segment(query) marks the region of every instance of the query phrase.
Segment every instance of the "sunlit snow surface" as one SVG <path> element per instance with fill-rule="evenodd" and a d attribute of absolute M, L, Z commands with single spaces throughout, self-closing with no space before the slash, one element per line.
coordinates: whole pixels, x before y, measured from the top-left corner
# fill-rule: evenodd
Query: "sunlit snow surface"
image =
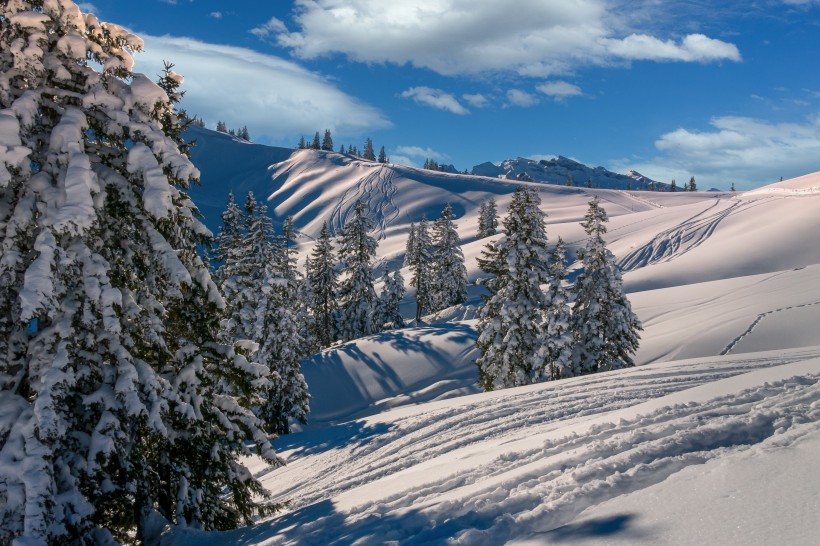
<path fill-rule="evenodd" d="M 444 318 L 470 319 L 470 310 L 454 309 L 425 326 L 377 335 L 328 350 L 306 361 L 303 368 L 313 396 L 311 423 L 301 431 L 276 440 L 275 447 L 289 464 L 273 471 L 251 460 L 251 467 L 276 500 L 290 500 L 288 510 L 252 527 L 226 533 L 170 532 L 167 544 L 519 544 L 815 544 L 820 532 L 820 185 L 817 173 L 746 193 L 648 193 L 539 186 L 552 242 L 560 235 L 575 249 L 583 236 L 578 224 L 592 195 L 600 196 L 611 219 L 607 241 L 624 269 L 629 297 L 644 326 L 637 368 L 484 394 L 476 386 L 473 321 L 444 322 Z M 267 151 L 287 161 L 271 168 L 249 151 L 246 165 L 258 165 L 241 186 L 269 199 L 276 216 L 295 215 L 304 254 L 325 218 L 340 224 L 356 198 L 369 199 L 379 229 L 381 268 L 400 265 L 408 226 L 424 212 L 434 218 L 446 200 L 454 204 L 471 282 L 482 275 L 474 263 L 485 242 L 474 240 L 479 202 L 493 194 L 503 215 L 514 186 L 496 180 L 371 164 L 333 154 L 302 151 L 294 155 Z M 203 174 L 202 198 L 223 207 L 227 189 L 206 184 L 229 175 L 215 158 L 196 161 Z M 471 304 L 477 304 L 481 288 L 471 287 Z M 226 139 L 220 146 L 249 148 Z M 405 307 L 412 315 L 412 292 Z"/>

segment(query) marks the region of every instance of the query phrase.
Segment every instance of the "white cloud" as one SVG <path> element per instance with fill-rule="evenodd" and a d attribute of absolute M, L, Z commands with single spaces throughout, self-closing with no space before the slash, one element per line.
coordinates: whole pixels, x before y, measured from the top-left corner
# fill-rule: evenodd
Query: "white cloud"
<path fill-rule="evenodd" d="M 678 181 L 687 180 L 690 175 L 696 176 L 699 188 L 706 189 L 713 187 L 726 189 L 734 182 L 739 189 L 747 189 L 779 180 L 781 176 L 788 178 L 820 170 L 820 114 L 801 123 L 776 123 L 748 117 L 725 116 L 713 118 L 710 122 L 712 130 L 698 131 L 680 128 L 663 135 L 654 143 L 661 155 L 645 162 L 629 166 L 652 178 L 667 182 L 675 177 Z M 620 166 L 625 167 L 626 162 L 620 161 Z"/>
<path fill-rule="evenodd" d="M 432 159 L 438 162 L 447 160 L 450 158 L 446 154 L 438 152 L 428 147 L 424 148 L 417 146 L 399 146 L 395 149 L 395 153 L 400 155 L 418 159 Z"/>
<path fill-rule="evenodd" d="M 725 60 L 738 61 L 741 55 L 733 44 L 698 34 L 691 34 L 678 41 L 653 36 L 650 29 L 633 27 L 652 24 L 639 5 L 627 9 L 607 0 L 517 0 L 513 3 L 489 0 L 362 0 L 299 0 L 293 18 L 299 30 L 292 32 L 279 29 L 277 39 L 279 44 L 292 50 L 295 56 L 307 59 L 338 53 L 358 62 L 407 64 L 430 69 L 444 75 L 513 71 L 523 75 L 545 77 L 553 74 L 570 72 L 584 65 L 604 65 L 634 60 L 709 62 Z"/>
<path fill-rule="evenodd" d="M 488 98 L 481 94 L 463 94 L 462 99 L 475 108 L 481 109 L 489 106 L 490 102 Z"/>
<path fill-rule="evenodd" d="M 536 86 L 537 90 L 546 95 L 551 97 L 557 101 L 561 101 L 569 97 L 583 95 L 583 92 L 580 87 L 565 81 L 558 80 L 543 83 Z"/>
<path fill-rule="evenodd" d="M 216 11 L 212 12 L 211 11 L 210 16 L 213 18 L 218 19 L 222 19 L 223 15 L 222 12 Z"/>
<path fill-rule="evenodd" d="M 444 110 L 459 115 L 465 115 L 470 112 L 452 95 L 441 90 L 423 86 L 413 87 L 401 93 L 401 97 L 414 100 L 417 103 L 434 108 Z"/>
<path fill-rule="evenodd" d="M 278 34 L 287 32 L 287 29 L 284 23 L 276 17 L 272 17 L 263 25 L 261 25 L 250 30 L 249 32 L 261 39 L 265 39 Z"/>
<path fill-rule="evenodd" d="M 247 126 L 255 140 L 266 138 L 275 143 L 296 138 L 301 134 L 310 135 L 318 128 L 327 128 L 343 134 L 363 134 L 370 130 L 391 126 L 390 122 L 380 111 L 342 92 L 326 79 L 290 61 L 242 48 L 210 44 L 187 38 L 141 36 L 145 41 L 145 51 L 135 56 L 136 64 L 135 71 L 144 73 L 152 77 L 161 71 L 163 59 L 175 63 L 175 70 L 187 77 L 183 88 L 186 92 L 182 105 L 190 114 L 200 116 L 212 128 L 219 119 L 231 126 Z"/>
<path fill-rule="evenodd" d="M 506 96 L 509 104 L 513 106 L 524 107 L 530 107 L 535 105 L 539 102 L 536 96 L 520 89 L 512 89 L 506 92 Z"/>

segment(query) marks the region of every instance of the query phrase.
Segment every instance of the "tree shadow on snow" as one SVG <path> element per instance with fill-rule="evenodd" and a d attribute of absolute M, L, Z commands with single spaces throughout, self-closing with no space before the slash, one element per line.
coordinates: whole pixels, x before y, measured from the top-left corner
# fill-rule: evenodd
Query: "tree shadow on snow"
<path fill-rule="evenodd" d="M 582 543 L 590 539 L 597 538 L 616 537 L 630 541 L 648 538 L 645 533 L 633 527 L 638 517 L 634 514 L 625 514 L 619 514 L 608 517 L 588 519 L 562 526 L 545 533 L 541 536 L 549 543 Z"/>

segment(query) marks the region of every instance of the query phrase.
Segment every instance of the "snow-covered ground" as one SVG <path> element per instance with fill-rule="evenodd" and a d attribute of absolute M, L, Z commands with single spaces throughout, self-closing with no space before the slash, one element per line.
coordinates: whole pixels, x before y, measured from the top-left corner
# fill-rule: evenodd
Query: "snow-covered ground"
<path fill-rule="evenodd" d="M 599 195 L 611 219 L 607 241 L 624 269 L 630 299 L 644 326 L 637 368 L 488 393 L 476 388 L 474 333 L 471 320 L 433 321 L 430 325 L 381 334 L 330 349 L 303 364 L 313 398 L 311 424 L 274 443 L 288 464 L 274 471 L 252 460 L 251 467 L 277 500 L 290 500 L 288 510 L 252 527 L 225 533 L 178 531 L 165 537 L 168 544 L 489 544 L 816 544 L 820 531 L 820 238 L 820 173 L 740 194 L 632 192 L 539 186 L 553 242 L 560 234 L 575 249 L 583 234 L 578 224 L 592 195 Z M 474 240 L 479 202 L 493 194 L 503 215 L 514 185 L 490 179 L 370 164 L 332 154 L 301 151 L 269 170 L 260 159 L 246 188 L 268 197 L 276 215 L 294 214 L 306 251 L 325 218 L 340 225 L 356 197 L 368 199 L 379 229 L 382 266 L 400 264 L 408 225 L 422 214 L 435 217 L 446 200 L 456 209 L 471 282 L 481 275 L 474 262 L 486 241 Z M 217 193 L 205 184 L 219 164 L 203 164 L 203 192 Z M 469 320 L 470 310 L 454 309 L 444 315 Z M 481 289 L 472 287 L 473 305 Z"/>

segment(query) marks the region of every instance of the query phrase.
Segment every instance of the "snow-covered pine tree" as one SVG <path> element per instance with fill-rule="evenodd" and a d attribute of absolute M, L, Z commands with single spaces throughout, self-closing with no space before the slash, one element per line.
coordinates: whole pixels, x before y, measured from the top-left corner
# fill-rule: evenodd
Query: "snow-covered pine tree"
<path fill-rule="evenodd" d="M 432 242 L 434 250 L 432 258 L 432 274 L 433 301 L 434 309 L 438 310 L 463 303 L 467 300 L 466 279 L 466 270 L 463 253 L 459 244 L 460 240 L 453 220 L 455 216 L 449 203 L 447 203 L 438 219 L 434 222 Z"/>
<path fill-rule="evenodd" d="M 282 235 L 276 238 L 265 284 L 260 291 L 266 301 L 265 307 L 259 315 L 264 324 L 264 330 L 258 341 L 260 345 L 259 353 L 267 359 L 266 363 L 277 380 L 272 382 L 265 401 L 260 408 L 258 414 L 265 423 L 268 430 L 276 434 L 286 434 L 290 432 L 289 419 L 293 419 L 306 424 L 309 405 L 308 387 L 301 372 L 301 357 L 308 353 L 307 331 L 310 327 L 309 317 L 299 297 L 302 292 L 302 283 L 297 270 L 293 245 L 294 232 L 291 217 L 287 217 L 283 224 Z"/>
<path fill-rule="evenodd" d="M 0 542 L 22 544 L 97 544 L 148 540 L 149 523 L 160 518 L 180 525 L 220 530 L 248 522 L 262 509 L 257 500 L 266 492 L 237 458 L 255 450 L 274 465 L 278 461 L 250 406 L 259 401 L 268 371 L 218 341 L 218 322 L 224 302 L 196 248 L 211 238 L 186 190 L 199 174 L 179 145 L 180 121 L 173 107 L 182 78 L 167 68 L 161 86 L 134 72 L 131 52 L 142 50 L 142 40 L 117 25 L 104 23 L 69 0 L 17 1 L 0 4 L 0 249 L 0 398 L 4 407 L 0 415 Z"/>
<path fill-rule="evenodd" d="M 415 259 L 415 252 L 416 248 L 415 243 L 416 227 L 414 222 L 411 222 L 406 243 L 405 254 L 403 264 L 404 267 L 409 266 L 414 263 Z"/>
<path fill-rule="evenodd" d="M 571 310 L 568 302 L 570 298 L 569 290 L 564 284 L 566 273 L 566 252 L 563 240 L 559 237 L 558 241 L 550 257 L 549 271 L 550 281 L 547 291 L 548 306 L 545 316 L 545 330 L 547 345 L 542 376 L 546 380 L 554 380 L 581 375 L 573 358 L 573 337 L 571 329 Z"/>
<path fill-rule="evenodd" d="M 378 299 L 374 289 L 373 266 L 377 245 L 376 239 L 368 233 L 373 229 L 373 225 L 367 214 L 367 205 L 361 200 L 356 203 L 353 217 L 344 225 L 339 238 L 339 255 L 342 266 L 342 277 L 339 290 L 339 307 L 337 325 L 338 334 L 341 339 L 347 341 L 375 333 L 374 318 Z"/>
<path fill-rule="evenodd" d="M 576 279 L 574 290 L 576 297 L 572 315 L 572 329 L 575 341 L 574 357 L 580 373 L 585 374 L 634 366 L 631 356 L 637 350 L 641 325 L 623 291 L 621 275 L 613 256 L 606 246 L 603 236 L 606 232 L 607 215 L 596 196 L 590 203 L 582 225 L 588 236 L 585 246 L 578 251 L 578 257 L 583 265 L 583 270 Z"/>
<path fill-rule="evenodd" d="M 385 275 L 385 280 L 383 289 L 379 299 L 377 325 L 380 330 L 387 328 L 396 329 L 404 327 L 404 322 L 400 310 L 400 305 L 405 293 L 404 281 L 399 270 L 396 270 L 391 277 L 389 273 Z"/>
<path fill-rule="evenodd" d="M 485 201 L 482 201 L 479 213 L 479 219 L 478 238 L 485 238 L 496 234 L 498 225 L 497 208 L 495 198 L 491 197 Z"/>
<path fill-rule="evenodd" d="M 432 239 L 430 235 L 426 215 L 422 214 L 420 222 L 410 234 L 413 242 L 412 252 L 406 253 L 406 261 L 412 272 L 411 284 L 415 288 L 416 310 L 416 323 L 420 322 L 423 315 L 433 311 L 434 307 L 432 279 Z"/>
<path fill-rule="evenodd" d="M 338 289 L 336 263 L 331 236 L 326 222 L 324 222 L 315 246 L 311 254 L 310 266 L 307 270 L 307 275 L 311 290 L 311 303 L 310 308 L 313 315 L 313 331 L 320 347 L 329 347 L 336 339 L 335 315 L 337 310 L 337 293 Z"/>
<path fill-rule="evenodd" d="M 321 149 L 327 151 L 333 151 L 334 146 L 330 131 L 327 129 L 325 129 L 323 140 L 322 139 Z"/>
<path fill-rule="evenodd" d="M 544 316 L 550 304 L 542 287 L 550 282 L 549 261 L 544 216 L 539 207 L 540 199 L 537 192 L 517 187 L 503 223 L 506 233 L 497 243 L 488 245 L 479 263 L 483 271 L 497 276 L 486 284 L 490 292 L 479 311 L 477 346 L 482 353 L 476 362 L 479 369 L 479 384 L 486 390 L 490 390 L 528 384 L 544 379 L 542 371 L 548 346 Z"/>

